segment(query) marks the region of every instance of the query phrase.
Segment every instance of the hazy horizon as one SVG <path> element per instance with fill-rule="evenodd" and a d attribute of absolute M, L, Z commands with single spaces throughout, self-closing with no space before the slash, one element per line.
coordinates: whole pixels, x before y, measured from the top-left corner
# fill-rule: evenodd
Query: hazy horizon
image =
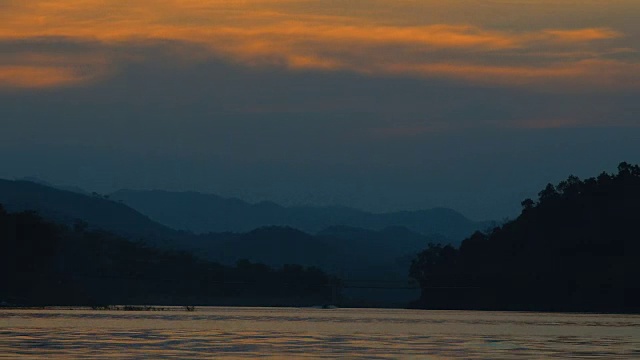
<path fill-rule="evenodd" d="M 280 193 L 261 193 L 250 188 L 240 189 L 231 186 L 216 188 L 203 186 L 199 188 L 188 188 L 173 184 L 155 186 L 149 185 L 155 179 L 148 179 L 146 187 L 138 185 L 134 182 L 122 182 L 123 186 L 92 181 L 76 182 L 63 176 L 58 180 L 38 174 L 22 174 L 18 176 L 7 176 L 0 172 L 0 177 L 9 180 L 25 180 L 45 183 L 54 187 L 70 189 L 76 188 L 90 193 L 95 192 L 106 196 L 120 190 L 186 192 L 194 192 L 226 198 L 234 198 L 253 204 L 265 201 L 288 207 L 303 206 L 329 206 L 348 207 L 374 213 L 384 213 L 402 211 L 426 210 L 436 208 L 450 208 L 475 221 L 501 221 L 507 218 L 513 219 L 519 215 L 521 210 L 520 202 L 526 198 L 537 198 L 538 194 L 547 183 L 557 183 L 571 174 L 584 178 L 593 177 L 602 171 L 613 172 L 619 162 L 615 164 L 599 170 L 566 172 L 561 168 L 540 175 L 536 185 L 532 180 L 525 186 L 514 186 L 501 192 L 481 190 L 477 193 L 470 192 L 462 193 L 444 194 L 437 199 L 441 201 L 421 201 L 413 199 L 410 191 L 395 199 L 372 198 L 368 201 L 336 192 L 325 196 L 319 192 L 306 192 L 295 193 L 284 191 Z M 543 178 L 547 175 L 548 181 Z M 157 181 L 159 185 L 163 181 Z"/>
<path fill-rule="evenodd" d="M 274 203 L 281 206 L 293 208 L 298 207 L 341 207 L 364 211 L 379 214 L 407 211 L 413 211 L 439 209 L 450 209 L 460 213 L 457 209 L 441 206 L 406 208 L 379 210 L 363 208 L 336 203 L 318 203 L 286 202 L 288 201 L 279 202 L 269 199 L 263 198 L 252 199 L 234 195 L 222 195 L 217 193 L 185 189 L 174 189 L 170 190 L 166 189 L 154 188 L 147 189 L 141 188 L 121 188 L 111 191 L 100 192 L 89 189 L 73 184 L 60 184 L 51 182 L 37 176 L 21 176 L 23 177 L 4 178 L 0 178 L 0 180 L 17 181 L 27 181 L 55 188 L 59 190 L 76 192 L 88 195 L 96 194 L 109 197 L 121 191 L 150 192 L 191 193 L 196 193 L 205 196 L 213 196 L 231 200 L 239 200 L 252 205 L 256 205 L 262 203 Z M 476 219 L 470 219 L 476 221 L 483 221 Z M 497 220 L 495 219 L 482 219 L 485 220 Z M 461 214 L 466 217 L 466 214 Z"/>

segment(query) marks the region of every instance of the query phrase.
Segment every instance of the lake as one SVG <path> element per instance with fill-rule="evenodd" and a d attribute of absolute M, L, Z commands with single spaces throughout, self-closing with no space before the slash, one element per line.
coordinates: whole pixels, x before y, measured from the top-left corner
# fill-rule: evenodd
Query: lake
<path fill-rule="evenodd" d="M 374 309 L 245 308 L 200 307 L 190 313 L 174 307 L 166 311 L 96 311 L 88 309 L 0 310 L 0 358 L 15 359 L 45 358 L 50 359 L 136 359 L 140 358 L 171 359 L 214 358 L 218 359 L 271 358 L 434 359 L 464 358 L 469 359 L 566 358 L 587 359 L 640 359 L 640 316 L 615 315 L 397 310 Z"/>

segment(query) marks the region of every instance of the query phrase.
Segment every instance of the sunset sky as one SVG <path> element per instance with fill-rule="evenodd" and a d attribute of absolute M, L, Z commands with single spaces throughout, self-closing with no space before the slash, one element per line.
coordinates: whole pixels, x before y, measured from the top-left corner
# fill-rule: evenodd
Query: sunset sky
<path fill-rule="evenodd" d="M 591 176 L 602 170 L 612 171 L 620 161 L 640 163 L 640 0 L 343 0 L 0 0 L 0 164 L 0 178 L 36 176 L 55 183 L 75 185 L 106 193 L 121 188 L 193 190 L 252 200 L 271 200 L 288 204 L 341 204 L 377 211 L 448 206 L 476 219 L 497 219 L 516 216 L 521 199 L 534 195 L 548 182 L 557 182 L 568 175 Z"/>

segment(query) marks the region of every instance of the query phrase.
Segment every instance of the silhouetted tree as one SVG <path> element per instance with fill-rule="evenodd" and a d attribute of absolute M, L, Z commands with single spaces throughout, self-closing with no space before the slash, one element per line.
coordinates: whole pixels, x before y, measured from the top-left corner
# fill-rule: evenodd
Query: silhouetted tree
<path fill-rule="evenodd" d="M 521 202 L 521 206 L 523 207 L 523 210 L 528 210 L 534 207 L 535 203 L 532 199 L 528 198 Z"/>

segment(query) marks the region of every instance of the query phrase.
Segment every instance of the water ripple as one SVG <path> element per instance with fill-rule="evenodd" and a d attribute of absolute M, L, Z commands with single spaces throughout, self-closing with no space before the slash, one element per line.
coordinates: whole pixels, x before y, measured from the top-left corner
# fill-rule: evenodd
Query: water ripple
<path fill-rule="evenodd" d="M 509 359 L 552 358 L 597 359 L 637 359 L 640 355 L 640 318 L 632 316 L 481 313 L 386 311 L 352 309 L 336 311 L 293 309 L 255 309 L 211 308 L 194 313 L 172 312 L 166 314 L 48 310 L 29 311 L 11 310 L 0 311 L 0 358 L 13 359 L 45 358 L 50 359 L 136 359 L 143 358 L 166 359 L 192 359 L 309 358 L 394 359 L 398 358 L 433 359 L 463 358 L 468 359 Z"/>

